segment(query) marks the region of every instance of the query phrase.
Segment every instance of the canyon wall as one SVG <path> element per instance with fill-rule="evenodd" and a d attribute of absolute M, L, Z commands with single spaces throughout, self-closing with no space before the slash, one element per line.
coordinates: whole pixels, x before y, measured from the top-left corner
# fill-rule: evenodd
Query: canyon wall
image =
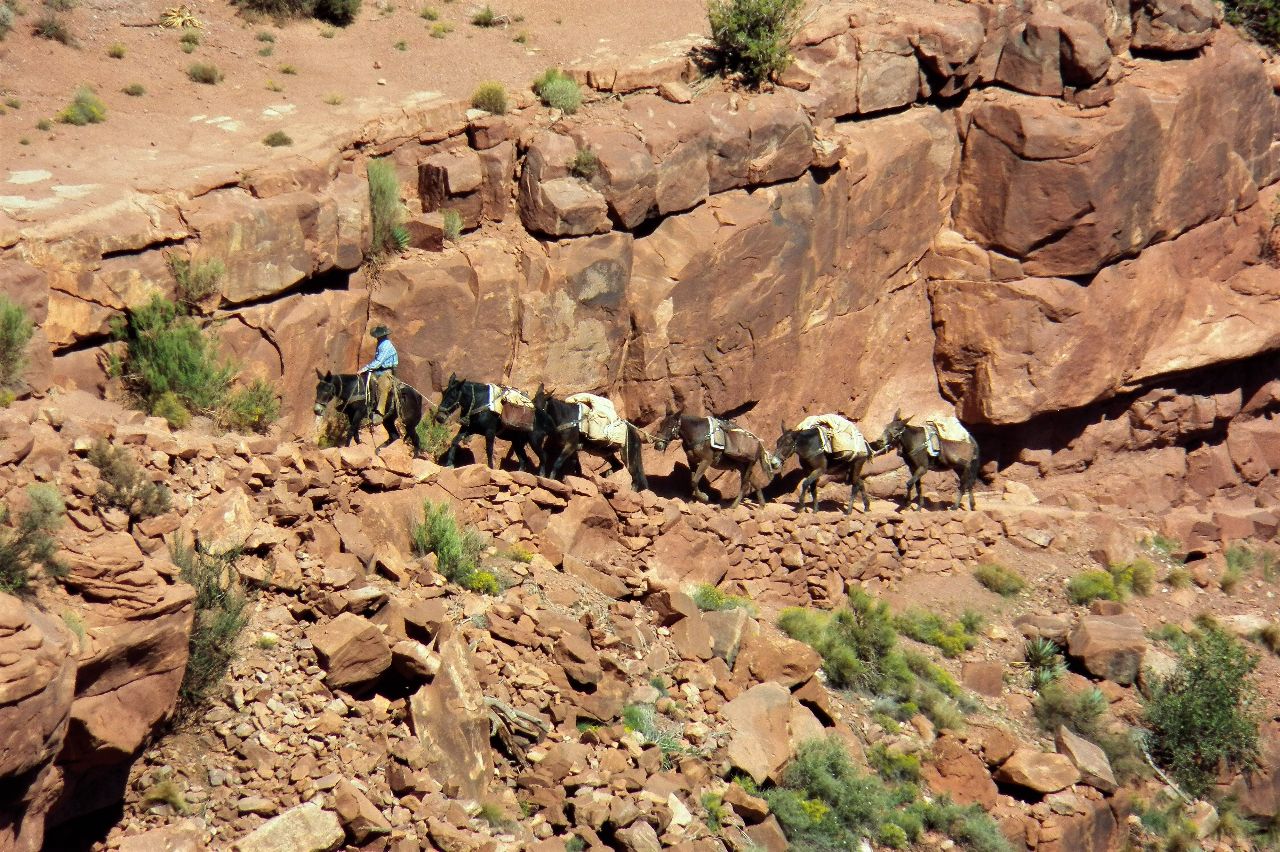
<path fill-rule="evenodd" d="M 703 78 L 687 43 L 629 63 L 604 59 L 570 71 L 604 96 L 575 117 L 536 109 L 490 117 L 444 99 L 421 102 L 319 150 L 283 158 L 276 167 L 214 178 L 182 195 L 135 195 L 81 217 L 0 232 L 0 283 L 29 303 L 41 324 L 34 384 L 102 388 L 109 318 L 155 291 L 173 291 L 164 256 L 176 250 L 225 262 L 227 273 L 213 319 L 226 348 L 250 371 L 281 382 L 289 430 L 309 429 L 314 368 L 353 369 L 369 355 L 368 324 L 385 321 L 395 329 L 408 382 L 436 392 L 451 373 L 524 387 L 608 392 L 628 416 L 647 424 L 674 408 L 711 412 L 752 407 L 743 421 L 771 437 L 779 420 L 838 408 L 876 431 L 894 410 L 951 409 L 992 441 L 986 454 L 1006 465 L 1018 460 L 1010 436 L 1053 434 L 1059 459 L 1090 421 L 1131 418 L 1144 393 L 1179 393 L 1189 377 L 1217 374 L 1280 349 L 1280 273 L 1270 264 L 1275 182 L 1280 175 L 1275 63 L 1221 22 L 1213 3 L 1119 5 L 1098 0 L 1063 4 L 904 4 L 890 12 L 862 3 L 825 5 L 794 38 L 796 59 L 774 91 L 751 95 Z M 1212 433 L 1170 441 L 1184 470 L 1192 443 L 1218 446 L 1222 488 L 1246 481 L 1274 495 L 1280 459 L 1269 439 L 1280 393 L 1263 381 L 1233 410 L 1215 412 Z M 388 156 L 401 178 L 412 248 L 370 265 L 366 161 Z M 441 210 L 460 212 L 467 233 L 455 243 L 441 240 Z M 1266 445 L 1246 450 L 1224 441 L 1234 419 Z M 570 162 L 581 149 L 595 154 L 594 174 L 571 175 Z M 1105 443 L 1108 451 L 1151 449 L 1135 438 Z"/>

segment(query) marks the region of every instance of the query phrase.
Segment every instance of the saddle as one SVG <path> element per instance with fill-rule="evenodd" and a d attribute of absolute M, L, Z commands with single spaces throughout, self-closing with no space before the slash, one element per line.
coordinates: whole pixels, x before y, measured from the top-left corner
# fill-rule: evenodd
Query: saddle
<path fill-rule="evenodd" d="M 761 445 L 755 435 L 731 422 L 708 416 L 708 439 L 711 447 L 735 458 L 748 458 L 756 455 Z"/>
<path fill-rule="evenodd" d="M 489 385 L 489 401 L 486 408 L 498 414 L 503 425 L 508 428 L 524 431 L 532 430 L 534 422 L 534 402 L 523 392 L 513 388 L 494 385 Z"/>
<path fill-rule="evenodd" d="M 914 422 L 917 418 L 908 421 L 909 425 L 922 426 L 925 432 L 926 450 L 931 457 L 938 459 L 946 449 L 948 456 L 960 458 L 965 452 L 971 452 L 972 438 L 957 418 L 947 415 L 927 415 L 919 419 L 922 423 Z"/>
<path fill-rule="evenodd" d="M 833 413 L 812 416 L 804 419 L 796 426 L 797 430 L 817 429 L 825 452 L 844 460 L 870 455 L 870 449 L 865 438 L 855 424 L 842 416 Z"/>
<path fill-rule="evenodd" d="M 579 393 L 566 397 L 565 401 L 577 405 L 579 412 L 578 428 L 583 436 L 589 440 L 619 446 L 625 445 L 627 424 L 618 414 L 615 406 L 611 401 L 603 397 L 587 393 Z"/>

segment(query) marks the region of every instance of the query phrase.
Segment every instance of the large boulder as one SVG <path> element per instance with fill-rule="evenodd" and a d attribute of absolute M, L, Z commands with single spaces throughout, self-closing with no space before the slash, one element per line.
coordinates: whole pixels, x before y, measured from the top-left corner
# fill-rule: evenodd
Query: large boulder
<path fill-rule="evenodd" d="M 1147 642 L 1141 622 L 1133 615 L 1122 614 L 1109 616 L 1091 615 L 1084 617 L 1070 635 L 1068 651 L 1071 657 L 1081 662 L 1087 671 L 1096 676 L 1123 685 L 1133 684 L 1137 678 L 1147 647 Z"/>
<path fill-rule="evenodd" d="M 333 620 L 314 626 L 307 631 L 307 637 L 313 644 L 321 666 L 326 672 L 326 681 L 332 688 L 345 689 L 367 685 L 378 679 L 392 664 L 391 650 L 382 632 L 373 624 L 364 618 L 349 612 L 344 612 Z"/>
<path fill-rule="evenodd" d="M 959 738 L 951 735 L 945 735 L 938 738 L 933 745 L 931 760 L 922 767 L 922 779 L 935 794 L 947 795 L 961 804 L 978 804 L 989 810 L 997 802 L 998 790 L 983 760 L 969 750 Z"/>
<path fill-rule="evenodd" d="M 1135 4 L 1133 48 L 1166 53 L 1182 53 L 1204 47 L 1212 40 L 1223 19 L 1222 7 L 1211 0 L 1143 0 Z"/>
<path fill-rule="evenodd" d="M 1016 785 L 1041 794 L 1053 793 L 1064 789 L 1079 781 L 1081 777 L 1073 762 L 1065 755 L 1043 752 L 1027 748 L 1017 749 L 1000 767 L 995 777 L 998 781 Z"/>
<path fill-rule="evenodd" d="M 1105 793 L 1113 792 L 1118 785 L 1106 754 L 1099 746 L 1075 734 L 1064 726 L 1060 726 L 1056 734 L 1055 742 L 1058 752 L 1068 757 L 1079 771 L 1083 782 Z"/>
<path fill-rule="evenodd" d="M 441 668 L 432 683 L 421 688 L 409 699 L 409 725 L 424 747 L 426 764 L 432 776 L 443 784 L 445 793 L 452 797 L 480 800 L 487 790 L 493 773 L 493 755 L 489 739 L 490 724 L 484 696 L 475 672 L 466 640 L 461 633 L 455 633 L 440 647 Z"/>
<path fill-rule="evenodd" d="M 776 682 L 757 684 L 723 706 L 722 713 L 728 724 L 731 735 L 725 754 L 732 766 L 749 774 L 758 783 L 778 779 L 780 771 L 792 754 L 791 732 L 792 696 L 788 689 Z"/>
<path fill-rule="evenodd" d="M 346 837 L 338 817 L 332 811 L 324 810 L 316 802 L 308 802 L 290 809 L 264 823 L 256 829 L 233 844 L 234 852 L 329 852 L 341 846 Z"/>

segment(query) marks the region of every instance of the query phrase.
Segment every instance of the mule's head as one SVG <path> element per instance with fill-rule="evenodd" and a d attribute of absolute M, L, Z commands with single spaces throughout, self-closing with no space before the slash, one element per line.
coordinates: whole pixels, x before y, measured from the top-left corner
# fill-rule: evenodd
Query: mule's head
<path fill-rule="evenodd" d="M 680 412 L 672 412 L 666 416 L 657 429 L 654 435 L 653 441 L 655 448 L 659 451 L 665 451 L 668 445 L 675 439 L 678 434 L 680 422 Z"/>
<path fill-rule="evenodd" d="M 318 379 L 315 390 L 314 413 L 318 416 L 323 415 L 329 403 L 335 399 L 338 391 L 337 382 L 330 371 L 322 374 L 317 370 Z"/>
<path fill-rule="evenodd" d="M 797 451 L 797 432 L 787 430 L 784 425 L 781 433 L 776 443 L 773 454 L 773 458 L 777 460 L 779 468 L 791 456 Z"/>
<path fill-rule="evenodd" d="M 441 401 L 435 412 L 435 419 L 438 424 L 443 424 L 462 406 L 463 382 L 457 378 L 455 373 L 451 375 L 443 392 Z"/>

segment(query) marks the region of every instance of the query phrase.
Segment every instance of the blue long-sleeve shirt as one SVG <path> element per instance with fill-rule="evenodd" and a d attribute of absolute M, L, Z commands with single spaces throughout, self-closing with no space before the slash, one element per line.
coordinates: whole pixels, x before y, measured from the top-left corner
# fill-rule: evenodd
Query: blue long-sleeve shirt
<path fill-rule="evenodd" d="M 398 368 L 398 351 L 387 337 L 378 342 L 373 360 L 361 371 L 378 372 Z"/>

